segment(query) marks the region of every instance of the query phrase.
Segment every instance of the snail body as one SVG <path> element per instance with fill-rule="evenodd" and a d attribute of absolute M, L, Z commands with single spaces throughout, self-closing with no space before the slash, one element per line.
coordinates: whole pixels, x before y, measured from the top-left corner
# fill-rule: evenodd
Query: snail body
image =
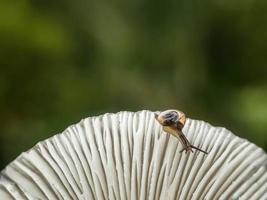
<path fill-rule="evenodd" d="M 195 149 L 202 152 L 206 154 L 208 154 L 207 152 L 199 148 L 194 146 L 191 144 L 183 133 L 182 130 L 184 126 L 186 121 L 186 117 L 184 113 L 178 110 L 167 110 L 159 113 L 155 113 L 155 117 L 158 122 L 163 126 L 163 130 L 167 133 L 168 133 L 177 138 L 183 146 L 183 148 L 181 151 L 181 152 L 185 151 L 186 153 L 189 152 L 193 152 L 193 149 Z"/>

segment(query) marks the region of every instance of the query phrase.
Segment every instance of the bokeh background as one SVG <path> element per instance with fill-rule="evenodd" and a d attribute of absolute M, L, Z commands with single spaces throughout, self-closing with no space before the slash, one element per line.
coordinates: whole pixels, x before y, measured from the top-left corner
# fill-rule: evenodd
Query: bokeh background
<path fill-rule="evenodd" d="M 144 109 L 159 110 L 170 108 L 180 109 L 192 118 L 205 120 L 216 126 L 225 126 L 239 136 L 246 138 L 267 150 L 267 0 L 217 0 L 199 1 L 177 0 L 136 0 L 132 1 L 116 0 L 0 0 L 0 7 L 0 158 L 0 170 L 23 151 L 27 150 L 39 141 L 62 131 L 68 126 L 88 116 L 123 110 L 135 111 Z"/>

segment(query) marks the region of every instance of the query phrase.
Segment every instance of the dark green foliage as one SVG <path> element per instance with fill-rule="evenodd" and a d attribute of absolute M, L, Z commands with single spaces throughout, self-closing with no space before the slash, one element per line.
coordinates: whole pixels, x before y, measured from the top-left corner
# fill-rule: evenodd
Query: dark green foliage
<path fill-rule="evenodd" d="M 27 150 L 37 142 L 61 131 L 69 125 L 76 122 L 82 118 L 107 112 L 116 112 L 122 110 L 130 110 L 134 111 L 144 109 L 159 110 L 174 108 L 184 111 L 189 117 L 206 120 L 215 125 L 223 126 L 259 145 L 267 150 L 267 2 L 263 0 L 249 1 L 198 1 L 192 2 L 183 0 L 177 1 L 172 0 L 162 1 L 143 0 L 131 1 L 115 0 L 111 1 L 87 0 L 39 0 L 35 1 L 25 0 L 1 0 L 0 5 L 0 112 L 0 168 L 2 168 L 21 152 Z"/>

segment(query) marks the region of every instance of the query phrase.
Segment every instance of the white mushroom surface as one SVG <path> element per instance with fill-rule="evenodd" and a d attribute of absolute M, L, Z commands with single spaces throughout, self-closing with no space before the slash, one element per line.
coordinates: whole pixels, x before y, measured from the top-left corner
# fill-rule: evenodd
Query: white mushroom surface
<path fill-rule="evenodd" d="M 189 199 L 198 200 L 219 200 L 267 200 L 267 155 L 262 149 L 244 139 L 239 138 L 226 129 L 212 126 L 205 122 L 191 119 L 187 119 L 183 131 L 188 140 L 194 145 L 208 152 L 207 156 L 198 150 L 191 153 L 180 153 L 182 147 L 177 139 L 162 131 L 162 127 L 155 119 L 153 111 L 141 111 L 139 112 L 120 112 L 116 114 L 109 114 L 84 119 L 78 123 L 69 127 L 62 133 L 40 142 L 31 149 L 23 153 L 3 170 L 0 175 L 0 200 L 7 200 L 11 199 L 22 200 L 27 199 L 34 200 L 75 199 L 88 200 L 95 199 L 100 200 L 104 199 L 141 200 L 174 199 L 185 200 Z"/>

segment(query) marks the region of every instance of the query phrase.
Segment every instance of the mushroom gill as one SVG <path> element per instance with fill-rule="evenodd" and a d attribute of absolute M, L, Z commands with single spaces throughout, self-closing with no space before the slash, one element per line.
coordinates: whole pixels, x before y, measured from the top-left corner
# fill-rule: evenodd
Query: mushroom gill
<path fill-rule="evenodd" d="M 3 170 L 0 175 L 0 200 L 17 199 L 17 200 L 30 199 L 52 200 L 57 199 L 67 200 L 72 199 L 130 199 L 134 200 L 161 199 L 178 199 L 182 200 L 191 199 L 195 200 L 238 199 L 250 200 L 267 199 L 267 155 L 262 149 L 244 139 L 239 138 L 226 129 L 212 126 L 206 122 L 190 119 L 186 121 L 183 132 L 191 143 L 210 152 L 206 155 L 198 151 L 191 153 L 180 153 L 182 147 L 177 139 L 163 132 L 162 126 L 155 119 L 154 113 L 150 111 L 142 111 L 138 112 L 120 112 L 116 114 L 106 114 L 96 117 L 89 117 L 76 124 L 69 127 L 62 133 L 40 142 L 31 149 L 23 153 Z"/>

